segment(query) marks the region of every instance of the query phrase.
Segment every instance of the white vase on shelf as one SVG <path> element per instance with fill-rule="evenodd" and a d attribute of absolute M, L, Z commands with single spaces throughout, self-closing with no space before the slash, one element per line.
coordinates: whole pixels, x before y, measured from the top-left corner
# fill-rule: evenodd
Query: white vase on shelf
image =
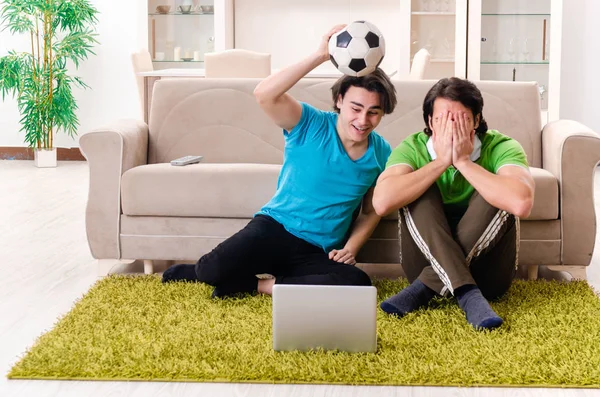
<path fill-rule="evenodd" d="M 209 36 L 207 40 L 207 52 L 214 52 L 215 50 L 215 39 L 213 36 Z"/>
<path fill-rule="evenodd" d="M 523 39 L 522 48 L 523 59 L 525 62 L 529 62 L 530 58 L 529 56 L 530 54 L 530 48 L 529 39 L 527 38 Z"/>
<path fill-rule="evenodd" d="M 517 41 L 516 37 L 512 37 L 511 39 L 510 37 L 507 47 L 507 52 L 509 60 L 509 61 L 513 62 L 515 61 L 516 45 L 516 41 Z"/>

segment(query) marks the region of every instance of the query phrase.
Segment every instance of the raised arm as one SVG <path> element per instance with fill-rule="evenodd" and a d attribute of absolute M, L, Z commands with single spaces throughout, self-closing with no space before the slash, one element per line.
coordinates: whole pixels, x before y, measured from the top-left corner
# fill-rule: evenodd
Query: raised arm
<path fill-rule="evenodd" d="M 277 72 L 271 75 L 257 85 L 255 89 L 254 94 L 259 104 L 268 116 L 280 127 L 288 131 L 292 130 L 300 120 L 302 113 L 302 108 L 299 102 L 287 93 L 298 81 L 318 66 L 329 60 L 328 47 L 329 38 L 344 27 L 346 25 L 337 25 L 324 35 L 317 51 L 301 61 Z"/>

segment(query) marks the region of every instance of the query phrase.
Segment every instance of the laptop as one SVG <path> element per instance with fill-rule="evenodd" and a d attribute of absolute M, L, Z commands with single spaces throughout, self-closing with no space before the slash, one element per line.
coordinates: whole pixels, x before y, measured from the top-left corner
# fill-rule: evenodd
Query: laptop
<path fill-rule="evenodd" d="M 376 320 L 377 294 L 376 288 L 372 286 L 333 286 L 311 285 L 293 285 L 275 284 L 272 291 L 273 347 L 275 351 L 290 351 L 294 350 L 305 351 L 320 348 L 327 350 L 337 350 L 349 352 L 377 352 Z"/>

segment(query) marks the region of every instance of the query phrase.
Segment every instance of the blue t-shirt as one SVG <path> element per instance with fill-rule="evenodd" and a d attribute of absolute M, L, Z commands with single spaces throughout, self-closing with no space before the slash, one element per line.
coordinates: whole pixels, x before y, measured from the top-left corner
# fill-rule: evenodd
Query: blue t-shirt
<path fill-rule="evenodd" d="M 322 111 L 302 102 L 302 116 L 297 125 L 289 132 L 284 130 L 285 144 L 283 165 L 280 173 L 276 192 L 272 199 L 257 213 L 270 216 L 283 225 L 288 232 L 328 252 L 332 249 L 341 249 L 352 221 L 353 212 L 360 206 L 363 196 L 376 182 L 378 176 L 384 170 L 387 159 L 391 152 L 391 147 L 387 141 L 374 131 L 368 136 L 368 149 L 360 159 L 352 160 L 347 154 L 337 133 L 336 126 L 338 113 Z"/>

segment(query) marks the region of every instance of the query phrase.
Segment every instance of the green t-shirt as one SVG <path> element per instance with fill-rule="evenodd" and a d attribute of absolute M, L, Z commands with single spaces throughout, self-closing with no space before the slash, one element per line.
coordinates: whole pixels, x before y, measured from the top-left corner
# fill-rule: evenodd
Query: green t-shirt
<path fill-rule="evenodd" d="M 488 130 L 482 141 L 480 156 L 474 162 L 495 175 L 503 165 L 515 165 L 528 168 L 527 157 L 521 145 L 515 140 L 494 130 Z M 399 164 L 405 164 L 416 170 L 423 167 L 432 160 L 426 145 L 429 138 L 424 132 L 419 132 L 409 136 L 398 145 L 392 152 L 386 165 L 386 169 Z M 474 192 L 473 186 L 451 165 L 436 181 L 438 187 L 441 193 L 444 204 L 465 208 Z"/>

